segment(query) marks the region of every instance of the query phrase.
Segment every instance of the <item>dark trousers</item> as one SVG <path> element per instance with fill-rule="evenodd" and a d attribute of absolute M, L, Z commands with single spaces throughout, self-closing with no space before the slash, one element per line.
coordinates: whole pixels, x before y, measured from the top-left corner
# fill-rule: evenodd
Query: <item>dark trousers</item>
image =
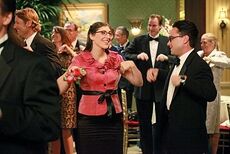
<path fill-rule="evenodd" d="M 140 126 L 140 143 L 143 154 L 153 154 L 153 136 L 152 131 L 153 131 L 152 127 L 152 123 L 151 121 L 152 117 L 153 105 L 153 101 L 145 101 L 137 99 L 136 98 L 136 103 L 139 120 Z"/>

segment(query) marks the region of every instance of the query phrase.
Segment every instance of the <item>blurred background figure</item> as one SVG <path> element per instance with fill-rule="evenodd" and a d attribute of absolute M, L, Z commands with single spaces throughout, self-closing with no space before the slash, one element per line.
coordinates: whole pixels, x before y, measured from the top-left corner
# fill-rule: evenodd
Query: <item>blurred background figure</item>
<path fill-rule="evenodd" d="M 77 25 L 73 22 L 69 21 L 65 23 L 64 28 L 67 31 L 69 39 L 71 43 L 71 47 L 75 50 L 74 51 L 78 52 L 76 51 L 84 50 L 85 46 L 86 45 L 82 42 L 78 40 L 78 33 L 79 35 L 78 29 L 79 29 Z"/>
<path fill-rule="evenodd" d="M 122 56 L 125 61 L 125 58 L 123 54 L 122 53 L 124 50 L 130 43 L 128 39 L 129 35 L 129 32 L 126 27 L 122 26 L 120 26 L 116 28 L 115 33 L 115 39 L 118 44 L 117 43 L 116 47 L 120 55 L 122 55 Z M 124 89 L 126 91 L 127 107 L 129 114 L 132 110 L 131 107 L 132 109 L 133 94 L 134 88 L 132 84 L 126 79 L 122 77 L 121 78 L 118 85 L 119 89 L 119 96 L 121 101 L 121 89 Z"/>
<path fill-rule="evenodd" d="M 61 124 L 62 130 L 61 139 L 63 142 L 65 154 L 73 154 L 73 144 L 72 129 L 77 127 L 76 126 L 76 115 L 77 117 L 76 110 L 76 88 L 74 83 L 72 83 L 67 91 L 63 94 L 62 93 L 61 110 Z M 64 28 L 59 26 L 54 26 L 53 29 L 51 37 L 53 43 L 55 44 L 61 64 L 63 70 L 63 74 L 70 64 L 73 57 L 71 53 L 66 49 L 71 47 L 71 43 L 68 37 L 68 34 Z M 60 140 L 59 140 L 52 142 L 52 153 L 55 154 L 60 154 L 61 147 Z"/>
<path fill-rule="evenodd" d="M 73 22 L 69 21 L 65 23 L 64 28 L 67 32 L 68 33 L 68 37 L 71 43 L 71 48 L 75 51 L 73 52 L 79 53 L 79 52 L 84 50 L 85 46 L 85 44 L 78 40 L 78 33 L 79 35 L 78 28 L 80 27 Z M 82 91 L 78 84 L 74 85 L 76 86 L 77 95 L 76 96 L 76 105 L 78 109 L 78 105 L 82 95 Z M 72 129 L 73 136 L 75 144 L 77 144 L 77 131 L 75 127 L 74 129 Z M 67 50 L 70 52 L 73 50 Z M 75 150 L 77 150 L 76 147 L 75 145 Z"/>
<path fill-rule="evenodd" d="M 19 36 L 24 40 L 25 44 L 25 48 L 35 53 L 43 56 L 47 58 L 53 67 L 56 78 L 58 78 L 61 74 L 61 67 L 59 59 L 56 52 L 56 49 L 53 43 L 49 40 L 40 35 L 41 27 L 40 22 L 39 24 L 39 19 L 38 15 L 34 9 L 30 8 L 23 8 L 25 9 L 18 10 L 16 11 L 14 28 Z"/>
<path fill-rule="evenodd" d="M 16 7 L 16 0 L 0 0 L 0 76 L 0 154 L 47 154 L 48 150 L 48 142 L 55 140 L 60 136 L 60 108 L 59 104 L 60 98 L 57 82 L 51 65 L 45 56 L 39 56 L 35 53 L 27 50 L 15 44 L 14 40 L 15 32 L 11 29 L 13 24 Z"/>
<path fill-rule="evenodd" d="M 214 34 L 210 33 L 206 33 L 202 35 L 201 40 L 201 46 L 202 50 L 197 53 L 208 63 L 211 68 L 214 78 L 214 83 L 216 87 L 217 91 L 217 96 L 215 100 L 211 102 L 208 102 L 207 107 L 207 115 L 206 124 L 207 130 L 209 137 L 209 141 L 211 154 L 216 154 L 217 152 L 220 134 L 219 132 L 220 120 L 220 98 L 221 94 L 220 93 L 221 91 L 220 84 L 223 73 L 224 68 L 229 68 L 230 66 L 230 60 L 227 56 L 225 52 L 221 51 L 219 51 L 218 46 L 218 42 L 217 38 Z"/>

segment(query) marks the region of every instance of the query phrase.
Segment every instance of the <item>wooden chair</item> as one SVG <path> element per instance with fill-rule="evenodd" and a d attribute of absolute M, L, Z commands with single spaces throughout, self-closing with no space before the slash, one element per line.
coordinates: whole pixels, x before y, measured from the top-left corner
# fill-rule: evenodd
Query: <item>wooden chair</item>
<path fill-rule="evenodd" d="M 122 101 L 123 117 L 123 154 L 127 154 L 128 148 L 128 115 L 127 106 L 126 91 L 122 89 L 121 90 Z"/>

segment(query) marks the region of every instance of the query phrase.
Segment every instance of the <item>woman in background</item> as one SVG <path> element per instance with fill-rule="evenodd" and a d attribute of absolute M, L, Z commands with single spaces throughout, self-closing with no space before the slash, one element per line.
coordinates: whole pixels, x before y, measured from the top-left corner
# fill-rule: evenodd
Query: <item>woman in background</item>
<path fill-rule="evenodd" d="M 212 102 L 208 102 L 207 105 L 207 117 L 206 122 L 207 132 L 209 136 L 210 150 L 211 154 L 216 154 L 217 152 L 220 133 L 219 135 L 220 117 L 220 95 L 221 97 L 220 90 L 221 92 L 220 85 L 221 79 L 223 72 L 224 68 L 230 67 L 230 60 L 224 52 L 218 50 L 218 41 L 214 34 L 210 33 L 206 33 L 202 35 L 201 40 L 201 45 L 202 51 L 198 51 L 198 53 L 209 65 L 211 67 L 214 79 L 214 83 L 216 87 L 217 91 L 217 95 L 216 99 Z"/>
<path fill-rule="evenodd" d="M 72 128 L 76 128 L 76 91 L 75 84 L 71 84 L 67 91 L 66 92 L 62 94 L 61 109 L 61 116 L 62 136 L 65 153 L 68 154 L 73 154 L 73 139 L 71 130 Z M 66 30 L 62 27 L 58 26 L 54 26 L 53 29 L 51 38 L 56 47 L 58 52 L 58 56 L 61 62 L 62 70 L 66 70 L 70 64 L 73 57 L 72 55 L 65 51 L 68 45 L 69 49 L 71 47 L 71 43 L 68 38 Z M 61 148 L 60 144 L 60 140 L 59 140 L 52 142 L 52 148 L 53 154 L 60 154 L 60 150 Z"/>
<path fill-rule="evenodd" d="M 80 68 L 84 69 L 85 75 L 79 75 L 75 78 L 80 80 L 80 87 L 82 90 L 82 96 L 79 105 L 78 112 L 77 143 L 77 153 L 82 154 L 123 154 L 123 131 L 122 110 L 120 101 L 117 93 L 118 83 L 121 75 L 127 79 L 136 86 L 142 86 L 143 82 L 142 77 L 140 72 L 132 61 L 123 61 L 122 57 L 118 53 L 108 50 L 113 36 L 112 29 L 107 23 L 97 22 L 90 26 L 88 31 L 86 48 L 79 55 L 74 57 L 72 62 L 66 73 L 58 79 L 59 88 L 61 93 L 67 89 L 72 82 L 69 78 L 76 70 Z"/>

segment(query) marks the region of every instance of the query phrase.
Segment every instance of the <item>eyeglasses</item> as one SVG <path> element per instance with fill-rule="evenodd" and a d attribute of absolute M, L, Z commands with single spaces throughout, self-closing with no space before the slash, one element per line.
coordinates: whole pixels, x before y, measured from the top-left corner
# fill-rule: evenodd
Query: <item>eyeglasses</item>
<path fill-rule="evenodd" d="M 109 32 L 105 31 L 98 31 L 95 33 L 99 33 L 104 36 L 110 35 L 108 36 L 113 37 L 113 34 L 110 30 Z"/>
<path fill-rule="evenodd" d="M 181 37 L 185 36 L 184 35 L 181 35 L 177 36 L 170 36 L 168 37 L 170 42 L 176 38 Z"/>

